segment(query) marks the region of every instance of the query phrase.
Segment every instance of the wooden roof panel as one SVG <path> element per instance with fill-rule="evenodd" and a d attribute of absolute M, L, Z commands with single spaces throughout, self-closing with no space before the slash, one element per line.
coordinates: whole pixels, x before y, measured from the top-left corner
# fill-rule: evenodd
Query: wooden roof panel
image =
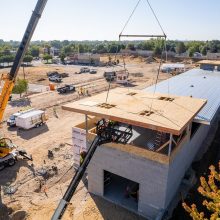
<path fill-rule="evenodd" d="M 75 112 L 106 118 L 113 120 L 151 129 L 161 131 L 178 135 L 183 131 L 188 124 L 193 119 L 206 103 L 206 100 L 187 97 L 173 96 L 166 94 L 158 94 L 147 93 L 142 91 L 119 88 L 119 89 L 110 90 L 108 98 L 107 105 L 105 103 L 107 94 L 106 92 L 71 103 L 63 106 L 63 109 Z M 164 100 L 164 98 L 175 98 L 170 101 Z M 132 93 L 135 95 L 127 95 Z M 152 114 L 148 114 L 151 110 Z"/>

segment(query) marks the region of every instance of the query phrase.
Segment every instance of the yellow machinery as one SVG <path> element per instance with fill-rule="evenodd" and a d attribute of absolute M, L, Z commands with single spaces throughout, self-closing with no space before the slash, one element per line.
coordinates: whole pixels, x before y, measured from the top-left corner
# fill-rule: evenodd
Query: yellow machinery
<path fill-rule="evenodd" d="M 0 96 L 0 122 L 2 122 L 4 113 L 14 85 L 17 75 L 25 54 L 29 45 L 30 41 L 32 37 L 39 20 L 46 5 L 47 1 L 48 0 L 38 0 L 34 11 L 33 12 L 29 22 L 22 40 L 19 47 L 12 67 L 10 71 L 7 75 L 1 76 L 1 81 L 3 79 L 4 83 Z M 5 169 L 3 168 L 7 165 L 11 166 L 15 164 L 18 155 L 20 155 L 27 158 L 32 160 L 32 158 L 28 156 L 27 155 L 25 151 L 21 151 L 17 150 L 16 144 L 15 146 L 10 139 L 4 138 L 0 138 L 0 170 Z"/>

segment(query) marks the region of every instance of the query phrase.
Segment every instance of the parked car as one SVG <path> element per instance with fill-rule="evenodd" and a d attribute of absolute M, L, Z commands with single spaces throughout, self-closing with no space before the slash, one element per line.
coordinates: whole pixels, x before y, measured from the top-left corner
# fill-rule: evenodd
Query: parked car
<path fill-rule="evenodd" d="M 80 69 L 80 73 L 85 73 L 90 72 L 90 69 L 87 67 L 83 67 Z"/>
<path fill-rule="evenodd" d="M 96 74 L 97 72 L 97 70 L 95 69 L 90 69 L 90 74 Z"/>
<path fill-rule="evenodd" d="M 69 74 L 67 73 L 59 73 L 56 71 L 52 72 L 47 73 L 47 76 L 50 77 L 55 76 L 64 78 L 69 76 Z"/>
<path fill-rule="evenodd" d="M 47 79 L 49 79 L 49 81 L 56 82 L 62 82 L 62 77 L 58 76 L 51 76 Z"/>
<path fill-rule="evenodd" d="M 75 86 L 71 84 L 68 85 L 68 84 L 62 87 L 58 88 L 57 87 L 57 92 L 61 94 L 65 93 L 74 92 L 75 92 Z"/>

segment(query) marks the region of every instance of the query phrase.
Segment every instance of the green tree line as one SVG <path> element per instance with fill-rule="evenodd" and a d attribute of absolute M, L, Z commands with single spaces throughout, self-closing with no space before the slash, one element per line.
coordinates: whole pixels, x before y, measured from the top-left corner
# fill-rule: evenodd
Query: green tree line
<path fill-rule="evenodd" d="M 43 54 L 43 48 L 47 48 L 49 52 L 52 47 L 60 49 L 60 57 L 63 61 L 67 55 L 68 56 L 74 53 L 88 53 L 86 52 L 103 54 L 104 53 L 118 53 L 121 49 L 140 50 L 149 50 L 153 51 L 156 55 L 160 54 L 163 48 L 163 41 L 158 39 L 152 39 L 145 41 L 120 41 L 122 42 L 114 41 L 70 41 L 66 40 L 62 41 L 57 40 L 49 41 L 32 41 L 27 53 L 28 58 L 28 62 L 35 57 L 39 57 L 42 52 Z M 166 45 L 167 51 L 171 51 L 180 54 L 188 52 L 191 57 L 196 52 L 206 55 L 208 51 L 212 53 L 220 52 L 220 40 L 204 41 L 176 41 L 170 40 L 166 41 Z M 13 61 L 15 52 L 18 48 L 20 42 L 14 41 L 4 41 L 0 39 L 0 63 L 4 63 L 8 64 Z"/>

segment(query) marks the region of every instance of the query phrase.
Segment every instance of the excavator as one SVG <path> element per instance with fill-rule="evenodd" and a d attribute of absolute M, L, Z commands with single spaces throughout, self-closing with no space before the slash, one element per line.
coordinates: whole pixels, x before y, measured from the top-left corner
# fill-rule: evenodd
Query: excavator
<path fill-rule="evenodd" d="M 10 98 L 12 90 L 14 86 L 19 69 L 23 60 L 25 54 L 27 50 L 35 29 L 44 9 L 47 2 L 47 0 L 38 0 L 34 11 L 33 12 L 27 27 L 24 35 L 17 52 L 11 69 L 9 73 L 5 75 L 4 74 L 1 78 L 4 82 L 4 83 L 0 96 L 0 122 L 2 122 L 4 113 L 8 102 Z M 4 169 L 7 166 L 12 166 L 16 163 L 18 156 L 21 156 L 30 160 L 32 160 L 32 157 L 28 155 L 27 154 L 24 150 L 19 150 L 18 148 L 10 139 L 1 137 L 0 140 L 0 171 Z"/>
<path fill-rule="evenodd" d="M 85 173 L 86 169 L 90 162 L 98 146 L 106 143 L 113 142 L 117 143 L 126 144 L 132 136 L 132 126 L 123 124 L 124 123 L 115 122 L 108 120 L 102 119 L 96 123 L 96 137 L 91 144 L 87 152 L 85 157 L 79 167 L 76 171 L 74 176 L 64 195 L 54 213 L 51 220 L 57 220 L 62 218 L 69 203 L 71 199 L 74 194 L 79 183 Z M 11 94 L 16 78 L 24 56 L 26 52 L 35 29 L 40 18 L 46 5 L 47 0 L 38 0 L 35 8 L 29 22 L 22 40 L 18 50 L 12 67 L 9 73 L 5 76 L 3 76 L 4 84 L 0 97 L 0 121 L 2 121 L 4 112 Z M 15 163 L 17 156 L 21 155 L 22 156 L 31 159 L 23 150 L 18 151 L 16 146 L 10 139 L 4 138 L 0 138 L 0 170 L 4 168 L 6 164 L 7 165 L 11 166 Z"/>

